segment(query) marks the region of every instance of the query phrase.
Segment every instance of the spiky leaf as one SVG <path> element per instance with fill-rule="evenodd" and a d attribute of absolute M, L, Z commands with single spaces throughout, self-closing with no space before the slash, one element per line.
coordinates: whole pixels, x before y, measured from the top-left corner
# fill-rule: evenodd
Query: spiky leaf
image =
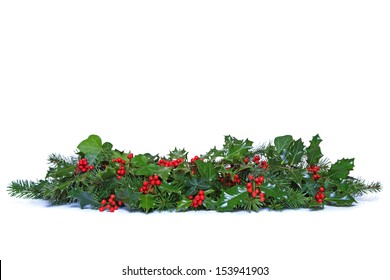
<path fill-rule="evenodd" d="M 70 196 L 78 200 L 82 209 L 86 206 L 89 205 L 93 207 L 99 207 L 100 205 L 100 203 L 94 199 L 94 197 L 92 193 L 86 192 L 78 189 L 74 189 L 70 192 Z"/>
<path fill-rule="evenodd" d="M 217 210 L 222 212 L 227 211 L 231 211 L 238 206 L 241 205 L 248 195 L 248 193 L 245 187 L 241 186 L 236 186 L 222 192 L 221 196 L 217 203 Z"/>
<path fill-rule="evenodd" d="M 143 194 L 139 196 L 139 198 L 140 206 L 146 211 L 144 212 L 149 212 L 149 210 L 154 208 L 155 204 L 155 199 L 153 195 L 147 194 Z"/>
<path fill-rule="evenodd" d="M 353 170 L 354 166 L 354 159 L 343 159 L 339 160 L 331 166 L 330 170 L 328 171 L 327 175 L 329 179 L 338 180 L 342 180 L 347 178 L 351 170 Z"/>
<path fill-rule="evenodd" d="M 322 141 L 322 140 L 318 134 L 314 136 L 310 142 L 310 146 L 306 149 L 307 156 L 307 160 L 310 165 L 316 165 L 322 157 L 323 155 L 321 151 L 320 144 Z"/>

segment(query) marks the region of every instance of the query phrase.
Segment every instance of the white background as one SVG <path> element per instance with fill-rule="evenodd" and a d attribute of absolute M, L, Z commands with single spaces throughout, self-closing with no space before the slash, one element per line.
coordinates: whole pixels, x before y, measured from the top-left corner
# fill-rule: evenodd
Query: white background
<path fill-rule="evenodd" d="M 270 266 L 271 274 L 266 279 L 389 279 L 389 195 L 388 162 L 389 154 L 388 103 L 390 68 L 389 7 L 386 1 L 85 1 L 0 1 L 0 122 L 1 126 L 0 193 L 1 217 L 0 255 L 3 279 L 125 279 L 120 270 L 126 266 L 169 267 L 177 266 L 213 269 L 217 266 Z M 318 132 L 323 139 L 322 152 L 332 161 L 345 157 L 356 157 L 354 176 L 383 182 L 384 192 L 363 198 L 359 205 L 351 208 L 328 208 L 321 212 L 308 210 L 252 213 L 222 213 L 207 212 L 142 214 L 123 211 L 105 213 L 68 206 L 50 207 L 44 202 L 9 198 L 5 187 L 15 179 L 38 179 L 45 176 L 47 155 L 53 152 L 71 155 L 80 141 L 95 133 L 119 149 L 165 154 L 175 146 L 184 147 L 193 155 L 204 152 L 214 145 L 222 145 L 223 135 L 230 134 L 260 143 L 288 133 L 307 142 Z M 233 279 L 262 279 L 248 276 Z"/>

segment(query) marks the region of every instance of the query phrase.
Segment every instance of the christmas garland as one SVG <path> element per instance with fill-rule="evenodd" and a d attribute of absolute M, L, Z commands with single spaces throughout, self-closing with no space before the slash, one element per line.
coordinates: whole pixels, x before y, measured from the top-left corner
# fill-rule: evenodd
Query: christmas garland
<path fill-rule="evenodd" d="M 186 150 L 176 148 L 164 157 L 147 153 L 135 155 L 130 152 L 119 151 L 109 142 L 103 143 L 98 135 L 91 135 L 78 145 L 77 155 L 68 158 L 57 154 L 51 154 L 48 159 L 50 166 L 45 179 L 34 182 L 22 180 L 12 182 L 8 187 L 10 196 L 48 200 L 53 205 L 57 205 L 78 202 L 81 208 L 88 207 L 113 212 L 121 207 L 133 211 L 171 210 L 180 211 L 203 209 L 221 211 L 230 211 L 239 210 L 258 211 L 262 208 L 281 210 L 286 209 L 306 208 L 321 209 L 326 205 L 339 206 L 350 206 L 356 203 L 355 197 L 371 192 L 377 192 L 381 190 L 380 182 L 368 183 L 361 179 L 354 178 L 349 175 L 354 166 L 354 159 L 342 159 L 332 164 L 328 160 L 324 159 L 320 148 L 321 138 L 317 135 L 311 139 L 310 145 L 306 147 L 301 139 L 295 140 L 289 135 L 276 137 L 272 143 L 254 147 L 252 141 L 237 139 L 231 136 L 225 136 L 225 142 L 222 149 L 213 148 L 205 154 L 188 159 Z"/>

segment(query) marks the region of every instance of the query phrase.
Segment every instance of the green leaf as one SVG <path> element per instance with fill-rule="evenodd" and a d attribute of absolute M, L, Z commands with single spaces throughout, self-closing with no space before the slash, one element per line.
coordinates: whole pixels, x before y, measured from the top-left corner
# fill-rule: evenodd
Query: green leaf
<path fill-rule="evenodd" d="M 224 155 L 224 150 L 219 150 L 214 146 L 211 150 L 204 155 L 201 156 L 201 158 L 206 159 L 210 160 L 208 161 L 213 161 L 217 159 L 219 157 L 223 157 Z"/>
<path fill-rule="evenodd" d="M 212 200 L 210 197 L 206 197 L 203 202 L 203 205 L 207 208 L 205 209 L 211 210 L 215 210 L 217 207 L 217 201 Z"/>
<path fill-rule="evenodd" d="M 83 191 L 77 189 L 73 189 L 70 193 L 70 196 L 78 200 L 80 204 L 80 207 L 83 209 L 85 206 L 90 205 L 93 207 L 99 207 L 100 205 L 100 203 L 94 199 L 94 198 L 93 194 Z"/>
<path fill-rule="evenodd" d="M 350 195 L 348 194 L 337 194 L 336 192 L 332 192 L 324 201 L 325 201 L 334 206 L 350 206 L 354 203 L 357 201 Z"/>
<path fill-rule="evenodd" d="M 282 200 L 287 198 L 286 193 L 284 192 L 274 184 L 269 183 L 267 184 L 262 184 L 260 189 L 264 192 L 266 196 L 269 196 L 274 198 L 277 200 Z"/>
<path fill-rule="evenodd" d="M 323 155 L 320 148 L 320 144 L 322 141 L 322 140 L 318 134 L 314 136 L 310 142 L 310 146 L 306 149 L 307 159 L 307 160 L 310 165 L 316 165 L 322 157 Z"/>
<path fill-rule="evenodd" d="M 140 154 L 141 155 L 137 155 L 133 157 L 131 162 L 134 166 L 139 167 L 143 167 L 147 165 L 148 164 L 148 160 L 147 156 Z"/>
<path fill-rule="evenodd" d="M 187 156 L 188 152 L 183 149 L 177 149 L 175 146 L 175 149 L 169 153 L 169 157 L 171 160 L 175 159 L 184 158 L 182 159 L 187 159 Z"/>
<path fill-rule="evenodd" d="M 216 178 L 217 174 L 217 173 L 212 162 L 205 162 L 201 160 L 197 160 L 196 163 L 198 170 L 198 171 L 201 176 L 202 177 L 207 179 L 210 181 L 214 180 Z"/>
<path fill-rule="evenodd" d="M 308 174 L 306 170 L 298 169 L 290 169 L 289 171 L 288 169 L 289 176 L 290 174 L 290 178 L 301 190 L 302 186 L 302 183 L 304 179 L 307 175 Z"/>
<path fill-rule="evenodd" d="M 188 209 L 192 202 L 193 201 L 187 198 L 182 198 L 182 199 L 178 204 L 176 209 L 177 211 L 184 210 Z"/>
<path fill-rule="evenodd" d="M 297 139 L 299 140 L 294 141 L 287 151 L 287 160 L 289 164 L 296 164 L 300 162 L 304 153 L 304 145 L 301 139 Z"/>
<path fill-rule="evenodd" d="M 125 190 L 116 191 L 115 194 L 117 199 L 121 200 L 127 207 L 129 209 L 132 207 L 136 206 L 136 204 L 139 199 L 140 193 L 138 192 L 134 192 L 129 189 L 125 189 Z"/>
<path fill-rule="evenodd" d="M 353 170 L 354 166 L 354 159 L 342 159 L 337 161 L 337 162 L 333 164 L 328 172 L 327 177 L 330 179 L 336 180 L 340 180 L 340 181 L 347 178 L 349 174 L 350 171 Z"/>
<path fill-rule="evenodd" d="M 155 199 L 153 195 L 145 194 L 147 195 L 143 194 L 139 196 L 140 206 L 144 209 L 146 213 L 150 211 L 149 210 L 154 208 L 155 204 Z"/>
<path fill-rule="evenodd" d="M 102 141 L 100 137 L 96 135 L 90 135 L 87 139 L 83 140 L 77 147 L 84 155 L 90 164 L 94 163 L 97 157 L 102 150 Z"/>
<path fill-rule="evenodd" d="M 284 135 L 286 136 L 281 136 L 277 137 L 274 139 L 274 143 L 276 150 L 279 154 L 285 153 L 285 152 L 292 143 L 293 141 L 293 137 L 290 135 Z"/>
<path fill-rule="evenodd" d="M 253 145 L 252 147 L 253 142 L 247 139 L 245 140 L 239 140 L 229 135 L 230 136 L 225 136 L 225 141 L 224 148 L 226 152 L 225 156 L 225 160 L 232 162 L 234 161 L 241 160 L 249 153 L 249 150 L 253 149 Z"/>
<path fill-rule="evenodd" d="M 73 175 L 75 170 L 75 166 L 73 165 L 66 165 L 62 166 L 58 166 L 57 168 L 50 169 L 50 173 L 49 171 L 51 177 L 59 178 L 63 178 L 68 177 Z"/>
<path fill-rule="evenodd" d="M 162 178 L 162 181 L 167 181 L 169 177 L 172 170 L 173 169 L 169 167 L 159 166 L 158 165 L 158 169 L 156 173 L 156 174 Z"/>
<path fill-rule="evenodd" d="M 148 164 L 135 170 L 135 174 L 138 175 L 149 176 L 157 173 L 159 166 L 155 164 Z"/>
<path fill-rule="evenodd" d="M 102 146 L 103 149 L 106 150 L 112 150 L 113 146 L 110 142 L 105 142 Z"/>
<path fill-rule="evenodd" d="M 207 190 L 211 187 L 210 186 L 206 181 L 205 179 L 201 179 L 193 178 L 188 183 L 188 188 L 186 192 L 186 196 L 194 195 L 200 190 Z"/>
<path fill-rule="evenodd" d="M 241 186 L 236 186 L 222 192 L 221 196 L 217 203 L 217 210 L 220 211 L 230 211 L 232 210 L 243 203 L 244 199 L 246 199 L 248 195 L 248 193 L 245 187 Z"/>
<path fill-rule="evenodd" d="M 173 186 L 167 183 L 165 183 L 161 184 L 158 188 L 162 191 L 164 191 L 170 193 L 180 193 L 180 189 L 176 188 Z"/>
<path fill-rule="evenodd" d="M 116 177 L 116 170 L 110 166 L 108 166 L 105 170 L 101 171 L 99 171 L 97 175 L 100 179 L 105 180 L 112 179 L 110 178 Z"/>

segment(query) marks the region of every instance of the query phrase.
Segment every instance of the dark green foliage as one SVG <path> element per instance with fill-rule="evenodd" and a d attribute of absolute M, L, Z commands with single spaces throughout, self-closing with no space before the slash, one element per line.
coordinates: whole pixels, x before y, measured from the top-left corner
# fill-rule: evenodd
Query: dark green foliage
<path fill-rule="evenodd" d="M 380 183 L 367 183 L 363 180 L 351 177 L 350 173 L 354 167 L 354 159 L 342 159 L 332 164 L 323 157 L 320 146 L 322 139 L 317 135 L 313 136 L 307 148 L 301 139 L 295 140 L 289 135 L 275 137 L 274 142 L 253 147 L 253 142 L 249 140 L 240 140 L 231 136 L 225 136 L 225 142 L 222 149 L 213 148 L 194 162 L 189 161 L 185 150 L 176 148 L 166 157 L 148 154 L 140 154 L 128 158 L 125 152 L 114 149 L 112 144 L 108 142 L 103 143 L 99 136 L 91 135 L 78 145 L 77 157 L 66 157 L 56 154 L 51 154 L 48 159 L 50 165 L 45 179 L 34 182 L 18 180 L 11 183 L 8 187 L 9 194 L 16 197 L 48 200 L 53 205 L 79 202 L 81 208 L 87 207 L 98 208 L 102 199 L 106 199 L 113 194 L 131 211 L 183 211 L 195 209 L 192 203 L 201 190 L 204 194 L 203 203 L 195 208 L 225 212 L 238 210 L 257 211 L 266 208 L 275 210 L 304 208 L 323 209 L 324 205 L 341 206 L 350 206 L 356 203 L 355 197 L 382 190 Z M 86 158 L 94 168 L 84 173 L 75 168 L 81 158 Z M 181 158 L 185 160 L 176 167 L 160 166 L 158 161 L 163 158 L 173 160 Z M 148 185 L 148 190 L 145 194 L 141 188 L 145 181 L 151 183 L 149 177 L 154 175 L 159 178 L 159 185 Z M 319 166 L 320 179 L 313 179 L 309 166 Z M 248 190 L 248 183 L 252 184 L 253 189 L 264 193 L 264 201 L 257 193 L 252 195 Z M 321 187 L 325 188 L 324 199 L 319 203 L 315 197 Z M 264 178 L 264 183 L 258 184 L 252 178 Z M 118 177 L 120 167 L 125 170 L 125 174 Z M 123 164 L 112 160 L 117 158 L 123 159 Z M 255 156 L 261 159 L 255 161 Z"/>

